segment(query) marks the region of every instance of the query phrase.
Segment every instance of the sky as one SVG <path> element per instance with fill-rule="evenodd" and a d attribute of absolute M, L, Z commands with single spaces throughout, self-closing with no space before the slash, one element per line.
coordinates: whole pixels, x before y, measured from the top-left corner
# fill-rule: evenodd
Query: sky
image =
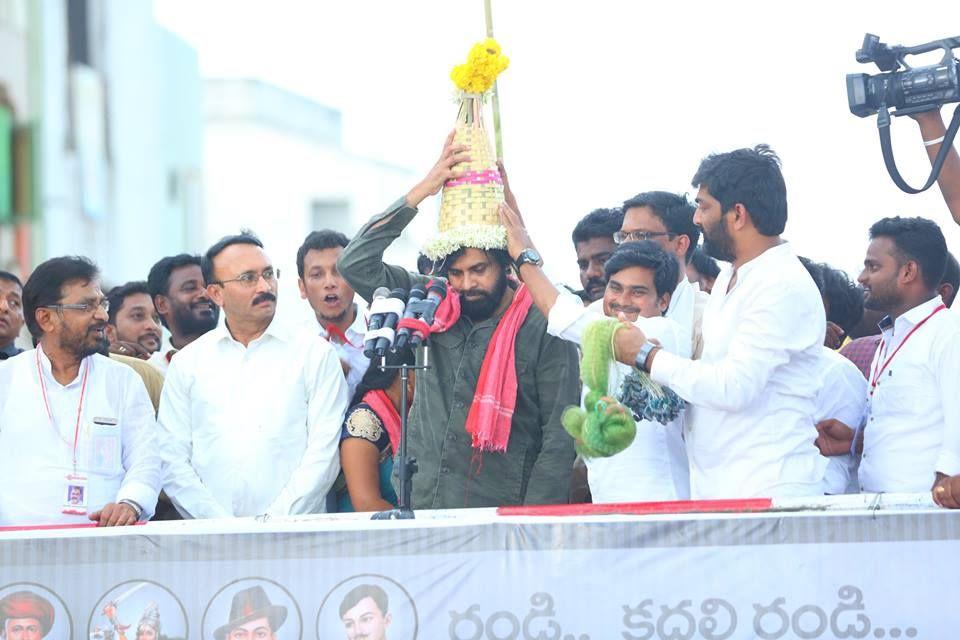
<path fill-rule="evenodd" d="M 789 219 L 785 236 L 804 255 L 859 274 L 871 222 L 889 215 L 920 215 L 939 222 L 955 255 L 960 253 L 960 227 L 954 224 L 936 187 L 921 195 L 902 194 L 886 175 L 874 118 L 853 117 L 846 104 L 845 73 L 877 73 L 876 67 L 858 64 L 853 56 L 868 31 L 891 44 L 914 45 L 960 32 L 960 2 L 690 2 L 493 0 L 494 33 L 511 62 L 499 81 L 505 163 L 526 223 L 553 279 L 576 284 L 577 272 L 570 234 L 577 221 L 595 208 L 617 206 L 640 191 L 663 190 L 696 194 L 689 182 L 704 155 L 767 142 L 781 156 L 788 192 Z M 346 149 L 410 168 L 418 175 L 428 172 L 456 118 L 457 102 L 449 71 L 485 33 L 483 0 L 430 0 L 339 2 L 316 0 L 153 0 L 158 21 L 196 47 L 204 76 L 258 78 L 342 110 Z M 911 185 L 924 183 L 930 168 L 914 121 L 897 117 L 892 128 L 897 163 Z M 410 232 L 422 242 L 430 233 L 440 201 L 425 203 Z M 917 64 L 935 63 L 935 56 L 918 59 Z M 948 121 L 953 105 L 943 111 Z"/>

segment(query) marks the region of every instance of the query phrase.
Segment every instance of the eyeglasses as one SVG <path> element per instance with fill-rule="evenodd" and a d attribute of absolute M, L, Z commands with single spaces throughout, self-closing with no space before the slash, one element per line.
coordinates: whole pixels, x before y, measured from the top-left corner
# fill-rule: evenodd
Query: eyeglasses
<path fill-rule="evenodd" d="M 618 231 L 613 234 L 614 241 L 618 244 L 629 242 L 636 242 L 650 240 L 657 237 L 667 236 L 671 241 L 676 234 L 668 232 L 659 232 L 637 231 L 628 232 Z"/>
<path fill-rule="evenodd" d="M 93 301 L 81 303 L 72 303 L 68 304 L 60 303 L 56 304 L 42 305 L 43 308 L 47 308 L 61 310 L 74 310 L 87 314 L 95 312 L 98 308 L 108 313 L 111 304 L 107 298 L 103 298 L 98 301 Z"/>
<path fill-rule="evenodd" d="M 227 283 L 232 282 L 237 282 L 246 288 L 251 288 L 255 286 L 261 277 L 269 284 L 275 282 L 280 276 L 280 269 L 266 268 L 262 273 L 257 273 L 252 271 L 246 272 L 235 278 L 217 281 L 211 281 L 209 284 L 222 286 Z"/>

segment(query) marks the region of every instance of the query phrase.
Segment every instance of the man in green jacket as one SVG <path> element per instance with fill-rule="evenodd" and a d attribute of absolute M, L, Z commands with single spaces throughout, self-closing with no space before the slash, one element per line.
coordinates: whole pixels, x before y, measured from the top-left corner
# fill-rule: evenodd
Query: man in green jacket
<path fill-rule="evenodd" d="M 505 451 L 499 452 L 476 449 L 465 425 L 477 390 L 479 376 L 493 333 L 513 302 L 517 285 L 506 277 L 512 263 L 505 250 L 462 247 L 438 262 L 438 275 L 446 277 L 451 288 L 460 293 L 462 312 L 458 321 L 442 333 L 434 333 L 430 340 L 430 369 L 418 372 L 409 424 L 408 453 L 418 459 L 419 470 L 412 482 L 412 502 L 415 509 L 436 509 L 567 502 L 571 470 L 575 455 L 572 438 L 564 431 L 559 418 L 566 406 L 579 404 L 579 369 L 575 346 L 546 334 L 546 320 L 535 306 L 529 309 L 515 337 L 517 396 Z M 359 295 L 370 301 L 376 287 L 409 289 L 430 279 L 384 263 L 382 254 L 412 220 L 421 201 L 439 192 L 448 179 L 459 177 L 453 167 L 468 159 L 463 147 L 454 146 L 450 136 L 436 165 L 409 193 L 366 224 L 343 251 L 338 263 L 339 271 Z"/>

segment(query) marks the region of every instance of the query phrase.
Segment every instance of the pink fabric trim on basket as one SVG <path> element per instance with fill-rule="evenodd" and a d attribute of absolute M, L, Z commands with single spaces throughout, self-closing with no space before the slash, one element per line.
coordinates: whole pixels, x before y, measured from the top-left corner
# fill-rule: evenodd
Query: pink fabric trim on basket
<path fill-rule="evenodd" d="M 465 172 L 460 178 L 450 180 L 445 183 L 445 187 L 453 187 L 465 185 L 479 185 L 493 183 L 503 185 L 502 179 L 497 168 L 478 172 L 474 171 Z"/>

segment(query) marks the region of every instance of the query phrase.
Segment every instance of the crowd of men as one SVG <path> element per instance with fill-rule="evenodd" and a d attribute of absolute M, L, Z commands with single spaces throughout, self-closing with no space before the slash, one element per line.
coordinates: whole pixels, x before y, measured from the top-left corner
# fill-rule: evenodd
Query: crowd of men
<path fill-rule="evenodd" d="M 217 518 L 326 512 L 341 469 L 341 442 L 371 426 L 344 423 L 371 366 L 363 351 L 367 306 L 378 287 L 408 289 L 442 277 L 453 293 L 431 331 L 431 367 L 416 374 L 408 429 L 410 454 L 419 460 L 411 494 L 414 509 L 557 503 L 800 496 L 865 492 L 931 492 L 941 506 L 960 507 L 960 318 L 951 307 L 960 284 L 960 270 L 936 222 L 921 218 L 883 217 L 863 231 L 864 268 L 854 283 L 843 271 L 801 257 L 782 236 L 787 222 L 787 194 L 777 155 L 765 145 L 707 156 L 693 174 L 694 199 L 648 186 L 616 208 L 595 209 L 571 233 L 582 285 L 577 292 L 550 281 L 502 166 L 506 198 L 499 217 L 508 234 L 506 249 L 461 247 L 437 261 L 420 258 L 416 271 L 384 263 L 384 252 L 418 213 L 417 207 L 452 179 L 469 152 L 449 138 L 435 167 L 411 191 L 349 238 L 330 229 L 310 232 L 296 255 L 299 292 L 313 310 L 316 321 L 293 330 L 276 322 L 278 269 L 263 243 L 250 231 L 225 237 L 201 254 L 163 257 L 142 280 L 102 291 L 102 276 L 90 259 L 58 256 L 37 266 L 26 281 L 0 271 L 0 447 L 17 453 L 0 466 L 0 526 L 93 521 L 105 527 L 153 518 Z M 574 441 L 560 423 L 565 408 L 582 403 L 579 364 L 590 325 L 603 318 L 618 318 L 609 395 L 617 396 L 616 380 L 637 369 L 685 400 L 681 414 L 665 423 L 637 418 L 637 436 L 625 450 L 608 457 L 576 458 Z M 949 210 L 960 223 L 960 161 L 953 151 L 939 181 Z M 942 122 L 935 113 L 917 116 L 924 140 L 942 135 Z M 35 346 L 27 351 L 14 345 L 25 322 Z"/>

